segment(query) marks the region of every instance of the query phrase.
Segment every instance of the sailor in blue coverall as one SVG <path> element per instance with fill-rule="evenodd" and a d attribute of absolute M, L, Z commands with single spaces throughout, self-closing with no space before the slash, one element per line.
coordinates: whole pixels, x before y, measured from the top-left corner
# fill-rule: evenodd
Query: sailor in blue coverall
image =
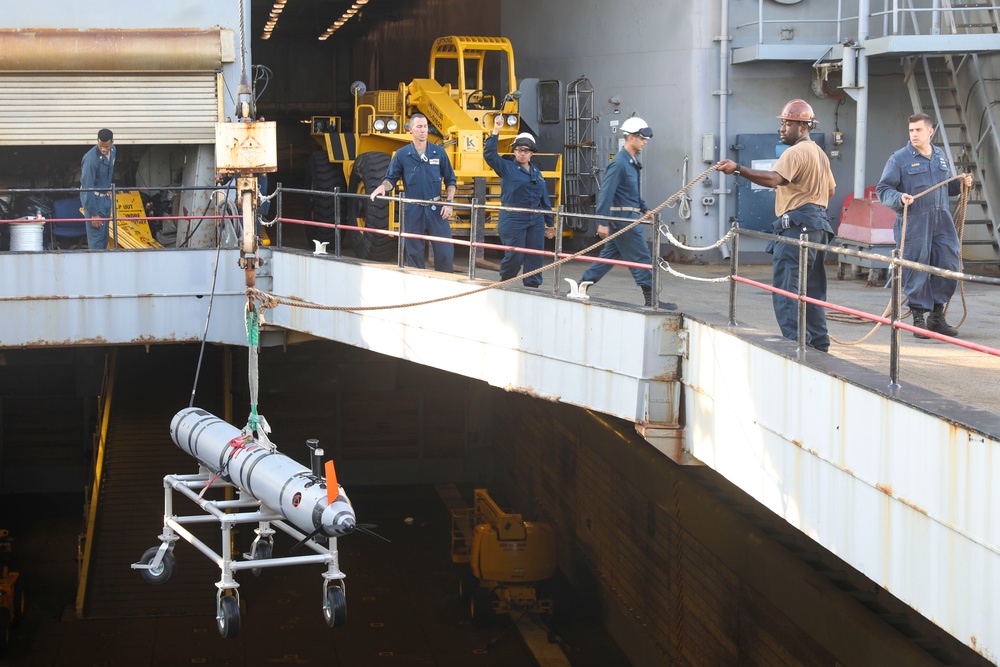
<path fill-rule="evenodd" d="M 622 123 L 621 130 L 625 135 L 624 145 L 609 164 L 597 196 L 596 214 L 600 216 L 620 218 L 621 222 L 599 221 L 598 234 L 603 237 L 616 232 L 632 223 L 648 210 L 640 192 L 640 172 L 642 168 L 636 157 L 652 136 L 652 131 L 643 119 L 633 116 Z M 635 263 L 651 264 L 651 256 L 642 226 L 638 225 L 626 233 L 603 245 L 599 257 L 603 259 L 624 260 Z M 649 268 L 629 267 L 632 277 L 643 293 L 646 307 L 652 305 L 652 274 Z M 592 263 L 581 276 L 581 287 L 585 283 L 596 283 L 615 266 L 607 263 Z M 661 308 L 672 310 L 677 306 L 671 303 L 660 303 Z"/>
<path fill-rule="evenodd" d="M 909 118 L 910 143 L 897 151 L 889 158 L 875 192 L 882 204 L 897 212 L 894 228 L 894 237 L 898 248 L 902 240 L 903 205 L 908 203 L 905 242 L 903 246 L 903 259 L 954 271 L 960 271 L 960 243 L 953 218 L 950 213 L 948 197 L 958 195 L 961 186 L 958 180 L 917 199 L 912 197 L 950 178 L 951 170 L 943 150 L 929 143 L 934 132 L 932 121 L 926 114 L 915 114 Z M 958 281 L 903 267 L 902 274 L 902 288 L 914 317 L 913 326 L 956 337 L 958 331 L 944 320 L 944 308 L 955 292 Z M 965 182 L 969 188 L 972 184 L 972 174 L 965 174 Z M 929 338 L 916 332 L 914 337 Z M 924 318 L 929 310 L 930 315 L 926 322 Z"/>
<path fill-rule="evenodd" d="M 83 156 L 81 163 L 81 200 L 85 216 L 89 218 L 104 218 L 105 220 L 92 220 L 86 227 L 89 249 L 107 249 L 109 239 L 109 225 L 106 219 L 111 217 L 112 198 L 110 190 L 113 178 L 116 148 L 113 144 L 113 132 L 108 129 L 103 129 L 98 132 L 98 143 Z"/>
<path fill-rule="evenodd" d="M 487 138 L 484 148 L 484 159 L 501 179 L 501 203 L 505 206 L 519 208 L 552 210 L 545 180 L 537 166 L 531 164 L 530 160 L 537 147 L 533 138 L 529 133 L 520 133 L 510 145 L 516 155 L 513 161 L 501 157 L 498 152 L 499 130 L 503 128 L 504 118 L 499 113 L 496 117 L 493 133 Z M 554 238 L 554 216 L 501 210 L 499 214 L 498 232 L 502 243 L 506 245 L 538 250 L 543 250 L 545 237 Z M 501 263 L 499 271 L 501 280 L 507 280 L 517 275 L 523 265 L 526 274 L 541 268 L 544 258 L 540 255 L 507 250 Z M 539 287 L 542 282 L 542 274 L 523 278 L 522 283 L 528 287 Z"/>
<path fill-rule="evenodd" d="M 405 204 L 404 215 L 404 232 L 451 239 L 450 221 L 453 213 L 452 207 L 446 204 L 453 201 L 456 189 L 456 175 L 443 148 L 427 141 L 429 127 L 426 117 L 421 114 L 413 114 L 409 121 L 409 130 L 413 138 L 413 142 L 395 153 L 389 165 L 384 181 L 371 192 L 371 201 L 390 190 L 402 178 L 406 198 L 437 201 L 431 204 Z M 432 242 L 435 271 L 453 273 L 454 246 L 447 242 Z M 423 239 L 406 238 L 405 245 L 408 266 L 425 269 L 424 253 L 425 243 Z M 446 187 L 446 202 L 441 202 L 442 181 Z"/>

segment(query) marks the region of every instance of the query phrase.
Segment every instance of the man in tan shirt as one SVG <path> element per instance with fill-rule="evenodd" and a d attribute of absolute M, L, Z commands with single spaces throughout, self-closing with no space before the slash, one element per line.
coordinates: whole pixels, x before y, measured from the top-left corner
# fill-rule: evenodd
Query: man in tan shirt
<path fill-rule="evenodd" d="M 834 235 L 827 216 L 827 206 L 836 186 L 827 155 L 808 135 L 816 121 L 811 105 L 797 98 L 788 102 L 778 117 L 781 121 L 779 133 L 782 142 L 789 147 L 781 155 L 770 171 L 749 169 L 729 160 L 720 161 L 717 166 L 723 173 L 740 175 L 753 183 L 776 189 L 775 212 L 777 218 L 771 225 L 778 235 L 797 238 L 804 232 L 810 242 L 828 243 Z M 773 286 L 794 294 L 798 293 L 799 250 L 797 245 L 773 241 L 767 248 L 773 254 Z M 822 301 L 826 299 L 827 283 L 825 264 L 826 251 L 808 249 L 806 296 Z M 819 351 L 828 352 L 830 343 L 824 307 L 806 304 L 806 343 Z M 797 300 L 775 293 L 772 298 L 775 315 L 783 336 L 793 340 L 797 338 Z"/>

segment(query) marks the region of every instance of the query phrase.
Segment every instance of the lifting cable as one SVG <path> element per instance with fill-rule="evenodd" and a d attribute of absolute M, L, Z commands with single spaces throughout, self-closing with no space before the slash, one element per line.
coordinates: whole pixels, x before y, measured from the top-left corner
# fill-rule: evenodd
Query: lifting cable
<path fill-rule="evenodd" d="M 915 200 L 957 179 L 962 179 L 959 198 L 955 210 L 954 221 L 959 239 L 959 272 L 964 270 L 961 254 L 961 247 L 964 239 L 965 221 L 968 201 L 971 189 L 964 182 L 965 174 L 958 174 L 912 197 Z M 876 322 L 870 331 L 861 338 L 855 341 L 842 341 L 830 335 L 831 341 L 844 346 L 852 346 L 861 344 L 869 338 L 882 326 L 882 322 Z M 899 249 L 902 258 L 905 244 L 909 204 L 904 204 Z M 965 294 L 964 281 L 959 281 L 960 292 L 963 309 L 962 319 L 955 325 L 956 330 L 963 324 L 969 314 Z M 837 314 L 829 317 L 831 320 L 843 323 L 857 324 L 867 322 L 861 318 Z M 880 317 L 884 318 L 889 315 L 891 308 L 891 301 Z M 901 316 L 902 320 L 909 316 L 912 311 L 908 310 Z M 951 301 L 945 305 L 944 313 L 946 314 Z M 902 300 L 905 304 L 906 297 Z"/>

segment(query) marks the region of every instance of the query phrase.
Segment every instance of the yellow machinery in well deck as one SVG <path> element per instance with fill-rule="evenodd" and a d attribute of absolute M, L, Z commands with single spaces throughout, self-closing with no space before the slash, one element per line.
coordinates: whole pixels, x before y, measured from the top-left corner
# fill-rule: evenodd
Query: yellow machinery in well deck
<path fill-rule="evenodd" d="M 24 609 L 24 597 L 19 573 L 9 570 L 9 558 L 13 543 L 6 529 L 0 529 L 0 658 L 6 654 L 10 639 L 10 630 L 22 620 Z"/>
<path fill-rule="evenodd" d="M 109 234 L 109 245 L 114 243 L 117 237 L 118 247 L 135 249 L 150 248 L 162 248 L 161 244 L 154 239 L 148 224 L 147 215 L 142 199 L 138 191 L 119 191 L 115 195 L 117 233 L 113 228 Z"/>
<path fill-rule="evenodd" d="M 469 604 L 473 622 L 477 625 L 486 625 L 494 613 L 515 610 L 539 613 L 553 613 L 553 598 L 544 593 L 544 583 L 554 576 L 556 568 L 556 548 L 554 531 L 549 524 L 523 521 L 521 514 L 503 511 L 484 489 L 475 489 L 473 507 L 454 511 L 452 518 L 452 537 L 451 554 L 453 563 L 470 564 L 471 572 L 464 574 L 460 581 L 460 595 Z"/>
<path fill-rule="evenodd" d="M 409 116 L 418 111 L 426 116 L 431 127 L 428 140 L 444 147 L 457 175 L 457 202 L 469 202 L 476 196 L 485 197 L 488 204 L 499 204 L 500 180 L 483 159 L 483 144 L 498 114 L 506 119 L 498 147 L 501 154 L 509 150 L 509 144 L 522 128 L 512 46 L 507 38 L 446 36 L 436 39 L 431 50 L 428 78 L 419 78 L 390 90 L 368 91 L 361 81 L 352 85 L 355 107 L 353 132 L 345 132 L 339 117 L 325 116 L 311 118 L 311 134 L 323 149 L 310 159 L 311 189 L 331 191 L 335 188 L 354 193 L 368 193 L 381 183 L 393 153 L 413 140 L 406 127 Z M 398 214 L 388 202 L 351 198 L 341 209 L 341 223 L 379 229 L 398 230 Z M 355 233 L 352 237 L 355 254 L 366 259 L 386 260 L 396 257 L 396 239 L 384 235 Z M 553 207 L 560 204 L 562 185 L 562 155 L 537 153 L 531 158 L 546 178 Z M 313 220 L 333 223 L 337 208 L 331 197 L 313 197 Z M 454 236 L 470 237 L 471 219 L 468 209 L 458 208 L 451 222 Z M 486 215 L 484 235 L 496 236 L 497 213 L 493 210 Z M 332 240 L 330 229 L 310 226 L 306 229 L 315 240 Z"/>

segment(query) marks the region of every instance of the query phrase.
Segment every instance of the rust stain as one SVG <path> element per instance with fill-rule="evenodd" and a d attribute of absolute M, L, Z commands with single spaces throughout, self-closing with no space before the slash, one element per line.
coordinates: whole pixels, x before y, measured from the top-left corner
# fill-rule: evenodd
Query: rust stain
<path fill-rule="evenodd" d="M 83 338 L 79 339 L 47 340 L 40 339 L 23 343 L 19 347 L 29 348 L 48 347 L 70 347 L 77 346 L 100 345 L 102 346 L 110 344 L 108 340 L 103 338 Z"/>
<path fill-rule="evenodd" d="M 911 508 L 925 515 L 929 515 L 928 514 L 927 510 L 906 499 L 901 497 L 897 497 L 897 500 L 901 502 Z"/>
<path fill-rule="evenodd" d="M 504 390 L 510 393 L 522 394 L 523 395 L 555 403 L 560 402 L 560 397 L 544 394 L 537 393 L 533 388 L 527 387 L 517 387 L 510 385 L 506 386 Z"/>
<path fill-rule="evenodd" d="M 889 485 L 885 484 L 877 484 L 876 487 L 877 489 L 890 496 L 893 496 L 894 494 L 893 488 Z"/>
<path fill-rule="evenodd" d="M 803 448 L 803 444 L 801 440 L 793 439 L 792 438 L 791 442 L 793 445 L 801 449 Z"/>

